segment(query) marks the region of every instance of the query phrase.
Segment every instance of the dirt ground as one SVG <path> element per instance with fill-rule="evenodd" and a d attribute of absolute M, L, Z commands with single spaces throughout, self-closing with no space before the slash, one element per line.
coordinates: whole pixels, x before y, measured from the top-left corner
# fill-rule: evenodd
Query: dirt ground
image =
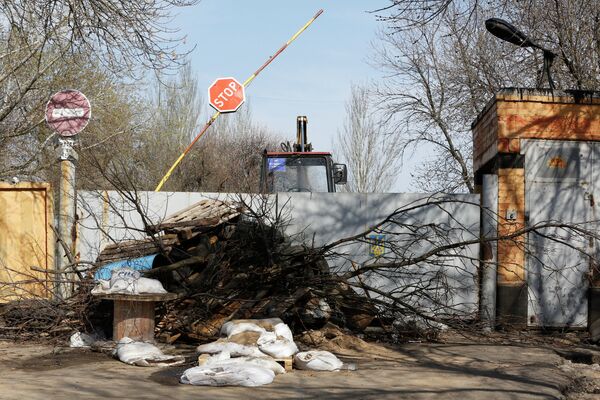
<path fill-rule="evenodd" d="M 531 341 L 498 339 L 482 341 L 463 337 L 448 338 L 445 343 L 412 343 L 392 347 L 370 344 L 361 349 L 341 350 L 338 355 L 346 361 L 358 363 L 358 371 L 324 372 L 295 371 L 277 377 L 272 385 L 256 388 L 224 387 L 220 388 L 200 387 L 179 384 L 177 379 L 186 366 L 167 369 L 135 367 L 124 364 L 105 354 L 85 350 L 39 344 L 0 341 L 0 399 L 182 399 L 347 399 L 427 399 L 547 399 L 556 398 L 581 399 L 600 399 L 600 352 L 593 347 L 574 346 L 567 343 L 527 343 Z M 195 357 L 192 348 L 178 350 L 189 357 L 190 365 Z"/>

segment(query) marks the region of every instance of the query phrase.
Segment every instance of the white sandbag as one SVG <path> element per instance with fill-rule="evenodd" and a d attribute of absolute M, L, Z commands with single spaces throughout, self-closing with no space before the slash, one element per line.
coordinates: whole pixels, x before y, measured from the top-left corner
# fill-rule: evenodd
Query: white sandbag
<path fill-rule="evenodd" d="M 114 293 L 125 294 L 160 294 L 167 293 L 159 280 L 142 277 L 139 271 L 134 270 L 130 268 L 119 268 L 112 271 L 111 280 L 99 280 L 97 285 L 92 290 L 92 294 L 110 294 Z"/>
<path fill-rule="evenodd" d="M 110 289 L 110 281 L 108 280 L 103 280 L 101 278 L 93 289 L 92 287 L 91 294 L 95 295 L 109 293 Z"/>
<path fill-rule="evenodd" d="M 110 280 L 112 285 L 115 281 L 122 280 L 129 282 L 133 282 L 141 277 L 141 273 L 138 271 L 131 268 L 125 267 L 117 268 L 111 271 L 111 276 Z"/>
<path fill-rule="evenodd" d="M 272 357 L 277 359 L 290 357 L 297 353 L 298 349 L 295 343 L 283 337 L 277 335 L 273 332 L 266 332 L 258 339 L 257 344 L 260 351 Z"/>
<path fill-rule="evenodd" d="M 341 369 L 344 363 L 333 354 L 327 351 L 319 351 L 315 350 L 313 351 L 301 352 L 296 354 L 294 358 L 294 363 L 298 369 L 322 371 L 335 371 Z"/>
<path fill-rule="evenodd" d="M 198 359 L 198 362 L 199 366 L 204 365 L 208 363 L 214 364 L 219 361 L 227 360 L 231 358 L 230 354 L 226 351 L 212 355 L 206 354 L 201 354 Z"/>
<path fill-rule="evenodd" d="M 123 267 L 125 268 L 118 268 L 111 271 L 110 285 L 110 289 L 114 292 L 133 292 L 133 285 L 135 281 L 139 279 L 141 275 L 139 271 L 129 268 Z"/>
<path fill-rule="evenodd" d="M 159 348 L 149 343 L 141 342 L 137 342 L 127 337 L 123 337 L 117 344 L 115 352 L 118 359 L 123 362 L 128 364 L 147 367 L 150 366 L 172 366 L 181 364 L 185 361 L 184 357 L 179 355 L 175 356 L 165 355 Z"/>
<path fill-rule="evenodd" d="M 77 332 L 70 336 L 70 347 L 75 348 L 85 348 L 89 347 L 98 340 L 98 337 L 94 335 L 90 335 L 82 332 Z"/>
<path fill-rule="evenodd" d="M 162 284 L 159 280 L 148 278 L 142 277 L 134 282 L 134 293 L 139 294 L 160 294 L 167 293 Z"/>
<path fill-rule="evenodd" d="M 250 364 L 273 371 L 276 375 L 285 373 L 286 372 L 284 367 L 271 358 L 261 357 L 239 357 L 231 358 L 225 353 L 219 353 L 204 360 L 203 366 L 222 366 L 229 365 Z"/>
<path fill-rule="evenodd" d="M 264 332 L 257 340 L 257 345 L 258 345 L 274 341 L 278 339 L 276 333 L 274 332 Z"/>
<path fill-rule="evenodd" d="M 241 333 L 230 336 L 226 338 L 226 342 L 232 342 L 244 345 L 252 346 L 256 346 L 257 340 L 264 332 L 261 333 L 257 332 L 246 331 Z"/>
<path fill-rule="evenodd" d="M 270 358 L 256 357 L 238 357 L 244 362 L 256 365 L 257 366 L 268 369 L 272 371 L 277 375 L 286 373 L 285 368 L 274 360 Z M 227 361 L 223 362 L 229 362 L 235 360 L 237 360 L 234 358 Z"/>
<path fill-rule="evenodd" d="M 197 352 L 200 353 L 216 354 L 218 353 L 225 352 L 229 353 L 233 357 L 246 356 L 257 357 L 264 357 L 265 353 L 261 352 L 258 347 L 254 346 L 249 346 L 231 342 L 227 342 L 222 340 L 217 340 L 217 341 L 201 345 L 197 347 Z"/>
<path fill-rule="evenodd" d="M 280 323 L 276 325 L 275 324 L 274 330 L 275 334 L 279 337 L 285 338 L 286 339 L 291 342 L 294 342 L 294 340 L 292 332 L 286 323 Z"/>
<path fill-rule="evenodd" d="M 226 322 L 223 326 L 221 330 L 221 335 L 226 335 L 225 330 L 230 329 L 232 326 L 244 324 L 252 324 L 256 325 L 264 330 L 269 331 L 274 331 L 274 326 L 278 324 L 284 322 L 279 318 L 264 318 L 262 319 L 241 319 L 233 320 Z"/>
<path fill-rule="evenodd" d="M 205 365 L 191 368 L 185 371 L 180 378 L 180 383 L 202 386 L 241 386 L 252 387 L 271 384 L 276 374 L 271 370 L 248 363 L 237 363 L 229 365 L 217 365 L 211 366 Z"/>
<path fill-rule="evenodd" d="M 232 336 L 245 332 L 254 332 L 263 333 L 267 331 L 256 324 L 248 322 L 243 322 L 229 321 L 224 324 L 221 328 L 220 332 L 222 336 L 226 336 L 229 338 Z"/>

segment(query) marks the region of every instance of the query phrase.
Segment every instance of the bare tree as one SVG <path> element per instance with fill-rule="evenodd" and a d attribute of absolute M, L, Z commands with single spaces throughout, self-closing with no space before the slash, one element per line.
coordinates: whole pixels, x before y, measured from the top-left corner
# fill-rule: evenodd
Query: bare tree
<path fill-rule="evenodd" d="M 257 192 L 259 188 L 259 179 L 261 156 L 264 149 L 274 149 L 280 140 L 266 128 L 252 121 L 250 110 L 246 108 L 231 115 L 225 116 L 216 122 L 188 154 L 174 172 L 165 188 L 166 191 L 213 192 Z M 90 187 L 110 189 L 117 183 L 127 190 L 153 190 L 164 174 L 189 143 L 191 135 L 195 134 L 193 119 L 163 118 L 158 118 L 156 127 L 152 125 L 152 118 L 130 135 L 127 142 L 119 146 L 115 146 L 108 142 L 103 144 L 104 148 L 99 153 L 89 155 L 97 171 L 96 179 Z M 189 88 L 171 94 L 178 96 L 187 92 Z"/>
<path fill-rule="evenodd" d="M 555 64 L 554 77 L 559 88 L 595 89 L 600 85 L 600 55 L 597 38 L 600 31 L 600 12 L 595 2 L 588 0 L 532 0 L 514 3 L 501 0 L 487 2 L 440 0 L 411 2 L 403 0 L 393 0 L 390 5 L 378 10 L 386 25 L 382 35 L 382 45 L 378 51 L 380 64 L 389 76 L 379 88 L 380 103 L 387 117 L 405 137 L 403 144 L 414 151 L 429 155 L 415 173 L 414 186 L 420 190 L 453 192 L 460 191 L 473 191 L 471 164 L 471 138 L 469 126 L 489 98 L 501 87 L 534 87 L 541 74 L 542 55 L 530 49 L 523 49 L 500 41 L 485 31 L 484 20 L 490 17 L 501 17 L 513 22 L 535 40 L 559 54 Z"/>
<path fill-rule="evenodd" d="M 92 86 L 94 76 L 102 75 L 101 81 L 111 87 L 127 79 L 138 76 L 149 67 L 158 70 L 176 66 L 184 59 L 180 50 L 181 39 L 167 27 L 173 7 L 195 4 L 197 0 L 176 0 L 129 2 L 111 0 L 99 2 L 76 1 L 18 0 L 2 2 L 0 6 L 0 147 L 3 153 L 2 174 L 35 173 L 35 164 L 40 162 L 40 148 L 53 143 L 44 127 L 42 109 L 52 93 L 66 87 L 83 89 Z M 103 94 L 87 92 L 90 97 Z M 123 126 L 116 126 L 114 131 L 121 131 Z"/>
<path fill-rule="evenodd" d="M 20 50 L 23 61 L 33 58 L 43 49 L 53 48 L 70 55 L 83 54 L 94 57 L 103 65 L 113 71 L 128 72 L 136 69 L 140 64 L 157 69 L 161 69 L 169 66 L 180 57 L 178 49 L 181 40 L 168 25 L 174 8 L 197 4 L 199 0 L 154 0 L 138 2 L 125 2 L 117 0 L 108 0 L 100 2 L 90 2 L 83 0 L 15 0 L 2 2 L 0 6 L 0 13 L 9 36 L 18 38 L 20 46 L 10 50 Z"/>
<path fill-rule="evenodd" d="M 515 2 L 508 0 L 493 0 L 483 3 L 477 0 L 458 1 L 454 0 L 389 0 L 387 5 L 371 11 L 384 23 L 391 33 L 398 33 L 411 30 L 427 25 L 443 26 L 447 20 L 455 19 L 461 21 L 461 28 L 471 31 L 473 25 L 482 25 L 484 18 L 499 17 L 508 19 L 531 36 L 536 41 L 555 51 L 560 57 L 559 61 L 561 72 L 570 75 L 570 85 L 576 84 L 578 89 L 597 84 L 599 53 L 598 37 L 600 18 L 596 0 L 527 0 Z"/>
<path fill-rule="evenodd" d="M 383 67 L 390 71 L 390 76 L 378 89 L 382 111 L 387 117 L 390 126 L 394 127 L 403 151 L 412 150 L 422 152 L 433 149 L 435 157 L 428 159 L 423 156 L 424 161 L 413 175 L 415 188 L 426 191 L 454 192 L 464 190 L 473 191 L 472 174 L 469 161 L 470 148 L 467 144 L 470 140 L 469 128 L 455 106 L 459 100 L 450 96 L 447 73 L 444 68 L 446 61 L 437 46 L 436 33 L 426 34 L 425 28 L 420 28 L 421 42 L 414 45 L 405 37 L 385 36 L 388 46 L 380 52 Z"/>
<path fill-rule="evenodd" d="M 259 190 L 259 177 L 263 150 L 275 150 L 282 140 L 279 136 L 271 132 L 268 128 L 253 121 L 250 107 L 247 105 L 233 114 L 226 115 L 217 121 L 200 143 L 192 158 L 187 161 L 189 165 L 194 164 L 194 173 L 188 175 L 188 180 L 185 187 L 189 190 L 195 190 L 219 192 L 238 192 L 254 193 Z"/>
<path fill-rule="evenodd" d="M 189 143 L 198 130 L 199 120 L 203 110 L 203 99 L 199 91 L 197 77 L 193 74 L 190 63 L 182 66 L 178 75 L 174 77 L 169 77 L 158 73 L 151 83 L 151 90 L 144 94 L 144 100 L 148 105 L 141 114 L 140 129 L 136 133 L 134 142 L 130 151 L 123 156 L 130 156 L 132 172 L 138 187 L 149 190 L 154 188 L 172 163 Z M 177 170 L 173 177 L 172 188 L 181 189 L 181 181 L 185 172 Z"/>
<path fill-rule="evenodd" d="M 354 85 L 351 89 L 351 94 L 346 106 L 346 118 L 343 128 L 336 136 L 337 153 L 347 164 L 349 168 L 349 178 L 346 187 L 349 192 L 385 192 L 393 186 L 399 166 L 399 158 L 401 135 L 388 134 L 377 115 L 369 94 L 367 87 Z"/>

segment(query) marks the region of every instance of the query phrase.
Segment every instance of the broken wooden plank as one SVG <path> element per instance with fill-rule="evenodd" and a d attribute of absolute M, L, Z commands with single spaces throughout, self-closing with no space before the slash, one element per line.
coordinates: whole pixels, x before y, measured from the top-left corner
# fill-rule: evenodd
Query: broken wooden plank
<path fill-rule="evenodd" d="M 284 367 L 285 371 L 287 372 L 291 372 L 293 369 L 293 357 L 289 357 L 285 358 L 275 358 L 274 361 L 275 361 Z"/>
<path fill-rule="evenodd" d="M 176 234 L 169 234 L 154 238 L 150 238 L 138 240 L 133 240 L 106 245 L 97 258 L 97 262 L 101 264 L 126 259 L 136 258 L 158 253 L 162 250 L 166 251 L 170 251 L 174 245 L 178 244 L 179 240 Z"/>
<path fill-rule="evenodd" d="M 205 199 L 173 214 L 166 218 L 161 223 L 151 226 L 150 229 L 157 232 L 162 230 L 183 227 L 217 226 L 238 216 L 242 209 L 240 205 L 235 203 L 228 203 L 217 200 L 207 200 Z"/>

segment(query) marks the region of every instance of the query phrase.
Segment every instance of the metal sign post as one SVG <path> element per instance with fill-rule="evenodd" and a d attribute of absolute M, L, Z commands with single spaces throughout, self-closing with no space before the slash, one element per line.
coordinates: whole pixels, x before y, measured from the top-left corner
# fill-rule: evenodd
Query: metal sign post
<path fill-rule="evenodd" d="M 75 139 L 69 138 L 59 138 L 58 141 L 60 146 L 59 153 L 60 173 L 58 207 L 58 228 L 59 242 L 57 248 L 57 271 L 62 273 L 57 275 L 56 294 L 59 298 L 64 298 L 72 293 L 72 285 L 67 284 L 63 284 L 63 280 L 71 275 L 67 273 L 68 268 L 72 267 L 75 260 L 73 255 L 76 254 L 75 244 L 76 232 L 76 163 L 79 157 L 74 149 Z"/>
<path fill-rule="evenodd" d="M 46 120 L 51 129 L 58 134 L 60 172 L 57 227 L 58 235 L 58 242 L 56 252 L 56 280 L 55 295 L 61 299 L 71 295 L 73 287 L 66 282 L 75 275 L 67 272 L 74 267 L 76 250 L 76 166 L 78 156 L 74 149 L 76 142 L 76 135 L 86 127 L 91 115 L 91 106 L 88 100 L 81 92 L 74 90 L 63 90 L 53 95 L 47 105 L 45 114 Z"/>

